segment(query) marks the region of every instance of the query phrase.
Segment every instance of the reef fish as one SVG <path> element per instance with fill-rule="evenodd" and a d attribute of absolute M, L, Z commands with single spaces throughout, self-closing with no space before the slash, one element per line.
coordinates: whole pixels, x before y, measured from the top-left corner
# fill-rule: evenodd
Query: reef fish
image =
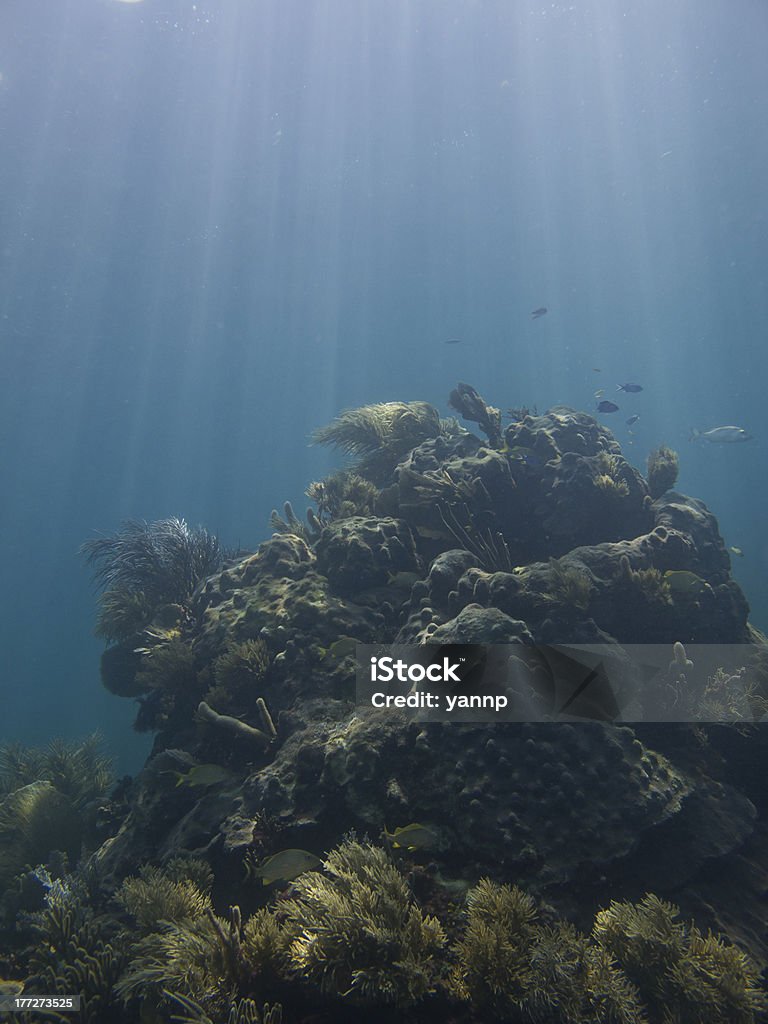
<path fill-rule="evenodd" d="M 713 428 L 703 432 L 696 429 L 692 430 L 689 440 L 703 440 L 710 443 L 721 444 L 744 442 L 753 439 L 751 435 L 744 429 L 736 426 L 729 425 Z"/>
<path fill-rule="evenodd" d="M 597 405 L 597 410 L 602 413 L 611 413 L 615 412 L 619 410 L 619 406 L 612 402 L 608 400 L 603 400 Z"/>
<path fill-rule="evenodd" d="M 410 851 L 434 846 L 437 838 L 434 832 L 428 828 L 417 823 L 412 823 L 402 827 L 398 827 L 391 833 L 385 828 L 383 832 L 384 837 L 396 848 L 406 848 Z"/>
<path fill-rule="evenodd" d="M 669 586 L 671 591 L 683 594 L 693 595 L 701 593 L 711 589 L 707 583 L 699 576 L 691 571 L 679 570 L 666 570 L 663 575 L 664 582 Z"/>
<path fill-rule="evenodd" d="M 205 787 L 223 782 L 232 777 L 232 773 L 221 765 L 210 763 L 192 766 L 186 773 L 178 772 L 173 772 L 177 779 L 176 786 L 188 785 L 195 787 L 199 786 Z"/>
<path fill-rule="evenodd" d="M 266 859 L 255 871 L 255 876 L 262 879 L 264 886 L 276 881 L 289 881 L 307 871 L 316 869 L 322 864 L 322 860 L 308 851 L 297 849 L 286 849 L 275 854 Z"/>
<path fill-rule="evenodd" d="M 344 636 L 336 640 L 327 648 L 320 647 L 321 657 L 340 661 L 347 657 L 355 655 L 356 650 L 357 640 L 351 637 Z"/>
<path fill-rule="evenodd" d="M 537 319 L 545 315 L 548 311 L 547 307 L 540 307 L 532 311 L 530 315 L 532 319 Z"/>
<path fill-rule="evenodd" d="M 637 422 L 640 417 L 636 414 L 631 416 L 626 420 L 626 425 L 630 426 Z"/>
<path fill-rule="evenodd" d="M 640 385 L 635 383 L 626 383 L 617 385 L 617 390 L 622 391 L 628 393 L 637 393 L 641 392 L 644 388 Z"/>

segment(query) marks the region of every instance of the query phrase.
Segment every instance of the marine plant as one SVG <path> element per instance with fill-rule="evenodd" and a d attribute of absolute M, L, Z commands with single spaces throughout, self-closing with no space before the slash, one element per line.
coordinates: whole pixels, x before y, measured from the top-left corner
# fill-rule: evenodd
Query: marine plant
<path fill-rule="evenodd" d="M 105 796 L 112 782 L 111 761 L 102 753 L 100 736 L 96 733 L 82 742 L 66 743 L 56 739 L 43 749 L 24 747 L 16 743 L 0 746 L 0 890 L 5 888 L 13 877 L 27 866 L 46 862 L 53 851 L 58 850 L 72 857 L 80 855 L 82 845 L 91 838 L 99 803 Z"/>
<path fill-rule="evenodd" d="M 36 942 L 29 955 L 25 989 L 30 992 L 75 993 L 83 997 L 79 1019 L 86 1024 L 101 1024 L 105 1021 L 124 1021 L 115 999 L 115 987 L 125 964 L 125 946 L 118 939 L 117 930 L 110 918 L 97 915 L 89 904 L 82 884 L 72 877 L 50 882 L 43 910 L 29 916 L 26 923 L 35 936 Z"/>
<path fill-rule="evenodd" d="M 202 917 L 212 906 L 209 893 L 213 877 L 206 863 L 199 860 L 177 859 L 162 868 L 146 864 L 140 868 L 139 875 L 126 878 L 115 895 L 117 902 L 131 915 L 140 933 L 147 934 L 160 929 L 163 922 L 178 924 Z"/>
<path fill-rule="evenodd" d="M 620 559 L 617 574 L 618 581 L 634 588 L 645 603 L 650 604 L 668 605 L 672 603 L 670 587 L 660 571 L 653 567 L 637 570 L 633 569 L 627 555 L 622 555 Z"/>
<path fill-rule="evenodd" d="M 565 563 L 562 559 L 550 558 L 549 562 L 550 578 L 550 597 L 565 608 L 585 611 L 589 605 L 592 589 L 592 584 L 587 573 Z"/>
<path fill-rule="evenodd" d="M 148 1001 L 156 1006 L 162 1003 L 164 989 L 197 1000 L 205 1010 L 215 1016 L 224 1016 L 238 994 L 238 987 L 243 980 L 243 967 L 234 953 L 236 947 L 235 926 L 232 918 L 228 921 L 215 915 L 209 905 L 197 916 L 161 924 L 161 930 L 152 931 L 135 943 L 131 951 L 129 964 L 116 986 L 114 994 L 128 1006 Z"/>
<path fill-rule="evenodd" d="M 423 914 L 413 899 L 403 876 L 383 850 L 368 843 L 349 839 L 330 852 L 324 864 L 326 876 L 312 871 L 294 880 L 294 897 L 280 904 L 289 940 L 286 953 L 289 970 L 293 975 L 317 986 L 321 991 L 360 1003 L 377 1003 L 403 1008 L 417 1003 L 434 989 L 440 972 L 440 953 L 447 939 L 438 919 Z"/>
<path fill-rule="evenodd" d="M 133 635 L 127 631 L 135 624 L 140 629 L 150 622 L 155 611 L 163 605 L 172 604 L 184 605 L 200 582 L 221 567 L 226 554 L 217 537 L 202 528 L 192 528 L 183 519 L 172 517 L 152 522 L 132 520 L 125 521 L 114 535 L 90 539 L 81 546 L 81 552 L 92 569 L 95 582 L 103 589 L 97 632 L 109 640 L 121 641 Z"/>
<path fill-rule="evenodd" d="M 441 422 L 437 410 L 427 402 L 389 402 L 369 405 L 344 411 L 332 423 L 315 431 L 312 437 L 313 444 L 331 445 L 357 458 L 355 472 L 375 483 L 384 480 L 402 457 L 422 442 L 441 435 Z"/>
<path fill-rule="evenodd" d="M 653 499 L 657 499 L 674 486 L 677 480 L 679 471 L 679 458 L 677 452 L 666 446 L 659 446 L 650 453 L 647 462 L 647 477 L 649 492 Z"/>
<path fill-rule="evenodd" d="M 210 705 L 224 708 L 228 711 L 235 709 L 246 709 L 255 703 L 255 686 L 263 677 L 269 665 L 269 656 L 267 647 L 262 638 L 228 645 L 224 652 L 215 660 L 212 667 L 214 684 L 205 695 L 206 702 Z"/>
<path fill-rule="evenodd" d="M 472 525 L 472 514 L 466 505 L 461 506 L 461 515 L 450 505 L 437 505 L 438 513 L 446 529 L 460 547 L 474 555 L 479 566 L 491 573 L 500 572 L 513 572 L 514 562 L 506 541 L 501 531 L 494 531 L 490 527 L 481 530 Z"/>
<path fill-rule="evenodd" d="M 26 747 L 16 743 L 0 745 L 0 795 L 9 793 L 26 784 L 43 780 L 51 782 L 57 791 L 65 795 L 76 808 L 82 808 L 105 795 L 113 780 L 111 759 L 103 753 L 101 734 L 94 733 L 81 742 L 70 742 L 54 739 L 44 748 Z"/>
<path fill-rule="evenodd" d="M 597 913 L 592 937 L 612 958 L 638 988 L 654 1019 L 691 1024 L 751 1024 L 766 1007 L 766 999 L 760 984 L 760 971 L 746 954 L 720 937 L 710 934 L 704 935 L 693 925 L 684 925 L 678 921 L 679 908 L 650 893 L 638 903 L 612 902 L 608 908 Z"/>
<path fill-rule="evenodd" d="M 260 1013 L 257 1003 L 249 997 L 232 1002 L 226 1018 L 220 1018 L 221 1024 L 282 1024 L 282 1004 L 264 1004 Z M 203 1008 L 193 1000 L 176 993 L 167 992 L 163 993 L 185 1012 L 181 1014 L 173 1014 L 170 1019 L 175 1024 L 219 1024 L 218 1020 L 213 1022 Z"/>
<path fill-rule="evenodd" d="M 484 877 L 467 894 L 467 924 L 464 934 L 453 949 L 456 963 L 449 984 L 453 993 L 462 999 L 470 1000 L 475 1007 L 500 1017 L 512 1016 L 523 1007 L 533 983 L 532 948 L 535 934 L 537 911 L 533 900 L 519 888 L 507 885 L 500 885 Z"/>
<path fill-rule="evenodd" d="M 375 503 L 379 493 L 378 488 L 369 480 L 357 473 L 347 470 L 342 470 L 331 474 L 323 480 L 312 482 L 306 490 L 306 495 L 316 503 L 318 520 L 323 524 L 328 522 L 353 516 L 369 516 L 374 514 Z"/>
<path fill-rule="evenodd" d="M 594 480 L 595 486 L 604 496 L 615 498 L 625 497 L 630 494 L 628 482 L 623 475 L 623 462 L 617 456 L 603 450 L 597 457 L 596 462 L 598 472 Z"/>

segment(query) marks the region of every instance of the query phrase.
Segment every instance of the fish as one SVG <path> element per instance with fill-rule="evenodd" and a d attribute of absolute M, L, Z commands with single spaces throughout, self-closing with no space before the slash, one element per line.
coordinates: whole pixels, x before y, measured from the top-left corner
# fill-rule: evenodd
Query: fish
<path fill-rule="evenodd" d="M 593 372 L 599 373 L 602 372 L 601 368 L 594 367 L 592 368 Z"/>
<path fill-rule="evenodd" d="M 509 447 L 505 441 L 501 449 L 511 461 L 519 462 L 531 467 L 538 467 L 543 465 L 543 459 L 532 449 L 522 446 L 515 446 Z"/>
<path fill-rule="evenodd" d="M 730 546 L 729 550 L 732 554 L 738 557 L 744 557 L 744 553 L 742 549 L 736 546 Z"/>
<path fill-rule="evenodd" d="M 405 848 L 410 851 L 423 848 L 427 848 L 435 845 L 437 838 L 436 834 L 428 828 L 418 823 L 412 823 L 402 827 L 398 827 L 391 833 L 384 827 L 383 834 L 386 840 L 392 843 L 394 848 Z"/>
<path fill-rule="evenodd" d="M 711 589 L 708 583 L 699 576 L 691 571 L 681 570 L 668 570 L 663 573 L 663 578 L 673 593 L 692 595 L 699 594 Z"/>
<path fill-rule="evenodd" d="M 630 426 L 637 422 L 641 416 L 636 414 L 631 416 L 626 420 L 626 425 Z"/>
<path fill-rule="evenodd" d="M 598 388 L 594 393 L 594 397 L 597 399 L 601 398 L 605 391 L 605 389 L 603 388 Z"/>
<path fill-rule="evenodd" d="M 706 431 L 702 431 L 692 428 L 689 441 L 702 440 L 716 444 L 724 444 L 742 442 L 752 440 L 753 436 L 748 433 L 745 429 L 737 426 L 729 425 L 717 427 Z"/>
<path fill-rule="evenodd" d="M 452 345 L 461 344 L 463 340 L 463 339 L 454 338 L 452 339 L 445 340 L 444 344 L 448 345 Z"/>
<path fill-rule="evenodd" d="M 548 311 L 547 307 L 540 307 L 532 311 L 530 315 L 532 319 L 537 319 L 545 315 Z"/>
<path fill-rule="evenodd" d="M 615 412 L 619 410 L 619 406 L 612 402 L 608 400 L 603 400 L 597 405 L 597 410 L 602 413 L 611 413 Z"/>
<path fill-rule="evenodd" d="M 290 881 L 305 872 L 319 867 L 323 864 L 322 859 L 307 851 L 299 849 L 287 849 L 274 854 L 265 860 L 254 871 L 254 876 L 261 879 L 263 884 L 267 885 L 277 881 Z"/>
<path fill-rule="evenodd" d="M 176 771 L 172 772 L 177 778 L 176 786 L 188 785 L 194 787 L 205 787 L 226 781 L 232 777 L 232 772 L 220 765 L 212 763 L 193 765 L 186 773 Z"/>
<path fill-rule="evenodd" d="M 353 638 L 344 636 L 335 641 L 327 648 L 320 648 L 322 657 L 340 661 L 349 656 L 354 656 L 356 650 L 357 640 Z"/>
<path fill-rule="evenodd" d="M 638 393 L 644 390 L 641 385 L 634 383 L 626 383 L 617 385 L 617 390 L 622 391 L 628 393 Z"/>

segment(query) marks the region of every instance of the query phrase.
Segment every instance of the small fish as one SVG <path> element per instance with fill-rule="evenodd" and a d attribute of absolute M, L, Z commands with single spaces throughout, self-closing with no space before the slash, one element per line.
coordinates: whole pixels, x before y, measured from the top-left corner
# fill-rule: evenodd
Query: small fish
<path fill-rule="evenodd" d="M 602 372 L 601 368 L 594 367 L 592 368 L 593 372 L 599 373 Z"/>
<path fill-rule="evenodd" d="M 307 871 L 316 869 L 323 863 L 321 859 L 307 851 L 298 849 L 286 849 L 271 856 L 255 869 L 254 876 L 261 879 L 263 884 L 267 885 L 277 881 L 289 881 Z"/>
<path fill-rule="evenodd" d="M 354 656 L 356 650 L 357 640 L 353 638 L 344 636 L 338 639 L 331 644 L 327 649 L 321 647 L 321 657 L 339 661 L 349 656 Z"/>
<path fill-rule="evenodd" d="M 456 345 L 462 343 L 463 339 L 454 338 L 452 339 L 445 340 L 444 344 L 449 345 Z"/>
<path fill-rule="evenodd" d="M 641 416 L 637 414 L 630 416 L 626 421 L 626 425 L 630 426 L 637 422 Z"/>
<path fill-rule="evenodd" d="M 548 311 L 547 307 L 540 307 L 530 312 L 531 319 L 537 319 L 545 315 Z"/>
<path fill-rule="evenodd" d="M 721 444 L 743 442 L 752 440 L 753 436 L 749 434 L 745 429 L 735 426 L 730 425 L 713 428 L 703 432 L 696 429 L 692 430 L 689 440 L 703 440 L 710 443 Z"/>
<path fill-rule="evenodd" d="M 729 550 L 732 554 L 738 557 L 744 557 L 744 553 L 742 549 L 736 546 L 730 546 Z"/>
<path fill-rule="evenodd" d="M 663 575 L 664 580 L 668 585 L 673 593 L 692 595 L 699 594 L 711 589 L 707 583 L 699 576 L 691 571 L 679 570 L 666 570 Z"/>
<path fill-rule="evenodd" d="M 638 393 L 644 390 L 641 385 L 634 383 L 626 383 L 624 384 L 617 385 L 617 390 L 622 391 L 628 393 Z"/>
<path fill-rule="evenodd" d="M 501 449 L 507 456 L 510 460 L 524 464 L 533 468 L 543 466 L 543 459 L 534 450 L 523 446 L 515 446 L 509 447 L 505 442 Z"/>
<path fill-rule="evenodd" d="M 606 389 L 602 388 L 598 388 L 594 393 L 594 398 L 598 399 L 602 397 Z"/>
<path fill-rule="evenodd" d="M 209 763 L 192 766 L 186 773 L 178 772 L 172 772 L 177 778 L 176 786 L 188 785 L 194 787 L 206 787 L 226 781 L 232 777 L 232 772 L 217 764 Z"/>
<path fill-rule="evenodd" d="M 412 823 L 403 827 L 398 827 L 391 833 L 384 827 L 383 836 L 396 848 L 405 848 L 410 851 L 423 848 L 427 848 L 434 845 L 437 838 L 434 832 L 424 826 L 417 823 Z"/>
<path fill-rule="evenodd" d="M 597 405 L 597 410 L 602 413 L 611 413 L 615 412 L 619 410 L 619 406 L 612 402 L 608 400 L 603 400 Z"/>

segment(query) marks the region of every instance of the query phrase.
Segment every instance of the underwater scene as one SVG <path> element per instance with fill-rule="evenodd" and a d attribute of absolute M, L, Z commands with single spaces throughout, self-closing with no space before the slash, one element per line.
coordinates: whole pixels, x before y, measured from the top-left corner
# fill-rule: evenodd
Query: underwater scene
<path fill-rule="evenodd" d="M 758 0 L 126 0 L 5 0 L 0 7 L 0 536 L 4 584 L 0 598 L 0 1020 L 25 1024 L 754 1024 L 768 1020 L 768 542 L 768 191 L 768 7 Z"/>

